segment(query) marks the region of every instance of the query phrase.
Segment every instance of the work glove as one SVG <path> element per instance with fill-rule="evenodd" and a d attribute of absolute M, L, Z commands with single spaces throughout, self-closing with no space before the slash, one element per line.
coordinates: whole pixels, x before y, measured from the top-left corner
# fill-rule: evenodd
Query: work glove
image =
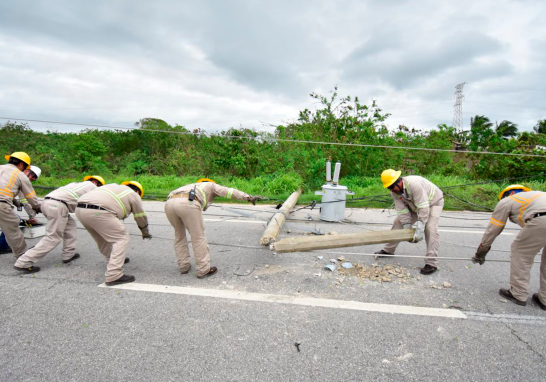
<path fill-rule="evenodd" d="M 490 251 L 491 247 L 486 247 L 481 244 L 480 244 L 475 254 L 470 260 L 474 263 L 478 263 L 482 266 L 484 264 L 487 253 Z"/>
<path fill-rule="evenodd" d="M 142 237 L 145 240 L 150 240 L 152 239 L 152 235 L 149 233 L 149 229 L 146 227 L 141 229 Z"/>
<path fill-rule="evenodd" d="M 42 213 L 41 208 L 41 206 L 39 206 L 37 207 L 32 209 L 38 214 Z"/>
<path fill-rule="evenodd" d="M 418 220 L 417 222 L 415 231 L 414 236 L 412 242 L 414 243 L 418 243 L 418 242 L 423 240 L 424 238 L 424 233 L 425 225 L 422 221 Z"/>
<path fill-rule="evenodd" d="M 251 203 L 255 206 L 256 205 L 256 201 L 259 201 L 263 199 L 263 197 L 259 195 L 253 195 L 255 196 L 250 196 L 248 200 Z"/>
<path fill-rule="evenodd" d="M 413 228 L 412 224 L 406 223 L 408 224 L 403 224 L 403 229 L 411 229 Z"/>

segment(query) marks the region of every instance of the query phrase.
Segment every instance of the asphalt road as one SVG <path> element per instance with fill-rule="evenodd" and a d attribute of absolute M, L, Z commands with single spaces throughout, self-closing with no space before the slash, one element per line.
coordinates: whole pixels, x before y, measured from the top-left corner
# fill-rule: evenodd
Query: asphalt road
<path fill-rule="evenodd" d="M 197 280 L 193 267 L 188 275 L 179 275 L 173 248 L 173 231 L 164 215 L 162 202 L 146 202 L 154 240 L 143 242 L 131 216 L 125 224 L 132 235 L 125 272 L 134 275 L 144 290 L 128 290 L 102 287 L 106 262 L 85 230 L 78 231 L 80 259 L 68 265 L 62 264 L 59 247 L 37 264 L 43 269 L 38 274 L 22 276 L 12 269 L 13 255 L 0 255 L 0 381 L 165 381 L 198 380 L 219 381 L 396 380 L 497 381 L 512 380 L 543 381 L 546 369 L 546 313 L 530 302 L 524 308 L 500 298 L 497 289 L 508 286 L 509 263 L 487 263 L 480 267 L 468 261 L 440 261 L 440 271 L 433 275 L 420 277 L 421 259 L 376 259 L 366 255 L 380 249 L 380 245 L 301 253 L 276 254 L 258 244 L 273 207 L 269 206 L 231 205 L 210 207 L 204 218 L 213 263 L 220 273 L 207 279 Z M 310 234 L 311 230 L 339 233 L 389 229 L 394 216 L 389 211 L 347 209 L 348 224 L 321 223 L 318 211 L 301 210 L 291 215 L 280 237 Z M 440 257 L 471 257 L 487 223 L 487 214 L 445 212 L 442 219 Z M 393 282 L 378 283 L 349 274 L 325 271 L 322 267 L 341 255 L 354 264 L 399 264 L 411 274 L 405 283 L 395 278 Z M 467 318 L 453 318 L 351 309 L 358 302 L 461 311 Z M 508 259 L 510 244 L 519 229 L 510 223 L 496 242 L 487 258 Z M 397 255 L 424 256 L 425 244 L 401 243 Z M 156 293 L 150 286 L 186 287 L 201 293 Z M 348 308 L 298 304 L 305 300 L 346 303 Z M 532 270 L 531 293 L 538 291 L 538 263 Z"/>

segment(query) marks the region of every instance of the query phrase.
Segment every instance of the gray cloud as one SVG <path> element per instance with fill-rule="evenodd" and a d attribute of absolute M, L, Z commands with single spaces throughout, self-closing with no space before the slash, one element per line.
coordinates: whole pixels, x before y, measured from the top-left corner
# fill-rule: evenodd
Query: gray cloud
<path fill-rule="evenodd" d="M 501 103 L 538 103 L 545 91 L 530 91 L 529 88 L 545 89 L 546 27 L 542 22 L 546 9 L 543 2 L 510 0 L 473 2 L 466 0 L 453 4 L 429 0 L 376 2 L 355 0 L 325 1 L 278 1 L 270 3 L 255 0 L 219 1 L 163 1 L 158 4 L 144 1 L 101 1 L 85 2 L 59 1 L 0 2 L 0 82 L 0 114 L 52 119 L 127 124 L 144 117 L 155 117 L 187 125 L 215 130 L 240 125 L 262 128 L 261 121 L 276 123 L 296 117 L 298 110 L 314 104 L 308 95 L 311 91 L 325 93 L 338 83 L 341 93 L 360 97 L 364 101 L 376 97 L 384 105 L 409 105 L 405 108 L 393 109 L 392 126 L 403 123 L 424 128 L 451 122 L 454 85 L 467 81 L 468 99 Z M 541 115 L 541 109 L 513 109 L 510 114 L 521 126 Z M 506 108 L 474 103 L 471 108 L 493 114 L 508 113 Z"/>

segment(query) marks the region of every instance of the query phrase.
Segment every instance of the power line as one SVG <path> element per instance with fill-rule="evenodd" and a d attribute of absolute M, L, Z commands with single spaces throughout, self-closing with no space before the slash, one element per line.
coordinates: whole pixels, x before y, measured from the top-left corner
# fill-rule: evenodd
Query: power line
<path fill-rule="evenodd" d="M 492 152 L 486 151 L 463 151 L 452 149 L 442 149 L 419 147 L 380 145 L 353 143 L 300 140 L 296 139 L 286 139 L 270 137 L 254 137 L 246 135 L 244 136 L 216 134 L 211 136 L 225 138 L 241 139 L 260 140 L 271 142 L 298 143 L 324 145 L 370 148 L 395 149 L 434 152 L 444 152 L 465 154 L 495 155 L 521 157 L 529 157 L 546 158 L 546 155 L 535 154 L 515 153 Z M 142 131 L 173 134 L 200 136 L 210 136 L 205 133 L 195 133 L 187 131 L 159 130 L 152 129 L 132 128 L 117 126 L 110 126 L 94 124 L 89 124 L 65 122 L 41 120 L 27 119 L 0 116 L 1 120 L 12 120 L 28 122 L 50 123 L 54 124 L 101 128 L 117 130 Z"/>

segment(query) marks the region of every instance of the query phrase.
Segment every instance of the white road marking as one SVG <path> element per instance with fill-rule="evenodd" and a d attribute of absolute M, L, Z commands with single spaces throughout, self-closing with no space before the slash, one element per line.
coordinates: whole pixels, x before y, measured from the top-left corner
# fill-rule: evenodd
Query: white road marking
<path fill-rule="evenodd" d="M 132 283 L 118 285 L 109 287 L 104 284 L 99 285 L 99 287 L 148 292 L 178 294 L 185 295 L 239 300 L 272 303 L 276 303 L 325 308 L 354 310 L 386 313 L 440 317 L 466 319 L 466 315 L 459 310 L 386 304 L 373 303 L 304 297 L 297 297 L 286 295 L 281 295 L 254 293 L 235 291 L 186 287 L 163 285 Z"/>
<path fill-rule="evenodd" d="M 463 233 L 480 234 L 484 235 L 485 231 L 469 230 L 458 230 L 442 229 L 437 230 L 440 232 Z M 501 235 L 505 235 L 512 236 L 517 235 L 513 233 L 503 232 L 502 231 Z"/>
<path fill-rule="evenodd" d="M 208 218 L 203 220 L 206 222 L 232 222 L 241 223 L 260 224 L 267 224 L 267 221 L 253 220 L 248 220 L 228 219 L 222 219 Z"/>

